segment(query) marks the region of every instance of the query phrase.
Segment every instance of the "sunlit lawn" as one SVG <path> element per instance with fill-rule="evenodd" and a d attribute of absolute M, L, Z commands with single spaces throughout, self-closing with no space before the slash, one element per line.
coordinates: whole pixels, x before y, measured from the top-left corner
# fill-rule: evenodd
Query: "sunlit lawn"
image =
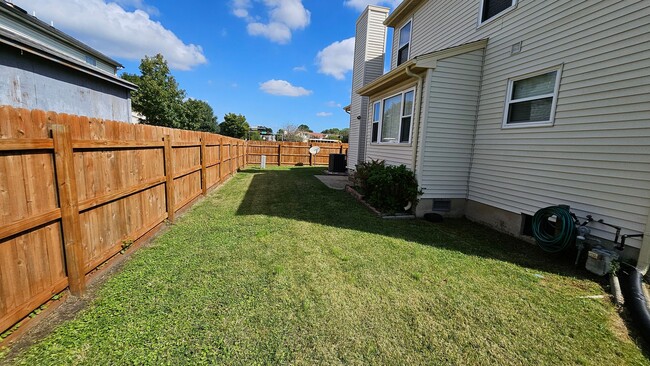
<path fill-rule="evenodd" d="M 532 246 L 463 220 L 448 220 L 440 225 L 419 221 L 388 221 L 375 217 L 344 193 L 328 189 L 312 176 L 323 168 L 278 168 L 244 171 L 192 209 L 150 247 L 139 251 L 99 292 L 97 300 L 74 320 L 62 325 L 50 336 L 26 351 L 15 362 L 26 365 L 229 364 L 295 364 L 562 365 L 575 364 L 612 365 L 649 363 L 629 337 L 610 300 L 582 297 L 605 294 L 603 288 L 591 278 L 571 268 L 569 260 L 558 263 Z"/>

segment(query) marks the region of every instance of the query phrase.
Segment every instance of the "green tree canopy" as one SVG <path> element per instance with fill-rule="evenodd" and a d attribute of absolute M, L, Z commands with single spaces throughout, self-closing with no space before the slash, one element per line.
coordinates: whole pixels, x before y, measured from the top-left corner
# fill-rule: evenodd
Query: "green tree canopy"
<path fill-rule="evenodd" d="M 137 85 L 139 89 L 132 93 L 132 107 L 134 111 L 143 114 L 146 120 L 143 123 L 154 125 L 178 128 L 182 128 L 185 124 L 185 113 L 183 103 L 185 96 L 185 91 L 181 89 L 175 79 L 171 74 L 167 63 L 161 54 L 157 54 L 156 56 L 152 57 L 145 56 L 141 61 L 139 68 L 141 75 L 130 74 L 126 73 L 122 74 L 122 78 Z"/>
<path fill-rule="evenodd" d="M 224 121 L 219 126 L 221 134 L 237 138 L 244 138 L 249 131 L 250 127 L 246 120 L 245 116 L 241 115 L 242 114 L 237 115 L 233 113 L 229 113 L 224 116 Z"/>
<path fill-rule="evenodd" d="M 339 135 L 340 133 L 340 129 L 336 128 L 331 128 L 329 129 L 324 130 L 320 133 L 324 134 L 329 135 Z"/>
<path fill-rule="evenodd" d="M 185 125 L 180 128 L 198 131 L 217 133 L 218 131 L 217 119 L 214 115 L 214 112 L 212 108 L 207 102 L 190 98 L 183 103 L 185 117 L 184 119 Z"/>
<path fill-rule="evenodd" d="M 297 127 L 297 130 L 305 132 L 313 132 L 309 127 L 309 126 L 305 124 L 302 124 Z"/>

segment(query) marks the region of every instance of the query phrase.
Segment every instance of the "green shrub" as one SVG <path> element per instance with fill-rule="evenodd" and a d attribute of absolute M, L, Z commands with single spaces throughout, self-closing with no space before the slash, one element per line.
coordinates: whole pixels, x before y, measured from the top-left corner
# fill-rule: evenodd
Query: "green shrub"
<path fill-rule="evenodd" d="M 416 206 L 418 196 L 423 193 L 419 187 L 414 173 L 404 165 L 396 166 L 386 165 L 384 161 L 373 161 L 358 164 L 355 176 L 355 183 L 361 189 L 366 201 L 382 212 L 391 213 L 400 213 L 405 211 L 404 208 L 410 201 L 412 204 L 412 209 Z"/>

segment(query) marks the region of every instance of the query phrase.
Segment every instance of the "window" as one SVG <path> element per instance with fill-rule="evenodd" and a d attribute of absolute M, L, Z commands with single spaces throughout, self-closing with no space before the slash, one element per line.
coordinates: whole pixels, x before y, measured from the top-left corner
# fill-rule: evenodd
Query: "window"
<path fill-rule="evenodd" d="M 373 106 L 373 129 L 372 142 L 389 143 L 410 143 L 411 126 L 414 104 L 414 91 L 410 90 L 385 99 L 380 102 L 375 102 Z M 377 133 L 374 132 L 377 126 Z"/>
<path fill-rule="evenodd" d="M 516 126 L 520 127 L 534 125 L 552 125 L 554 121 L 554 116 L 561 76 L 561 68 L 555 68 L 546 70 L 531 75 L 531 74 L 509 80 L 504 115 L 504 127 L 512 127 Z"/>
<path fill-rule="evenodd" d="M 371 142 L 377 142 L 378 140 L 378 133 L 380 117 L 380 102 L 375 102 L 373 105 L 372 126 L 372 135 Z"/>
<path fill-rule="evenodd" d="M 411 26 L 412 22 L 410 21 L 402 27 L 399 31 L 399 40 L 397 58 L 397 64 L 398 66 L 409 59 L 409 52 L 411 37 Z"/>
<path fill-rule="evenodd" d="M 481 0 L 480 19 L 480 23 L 485 22 L 493 18 L 516 5 L 517 0 Z"/>

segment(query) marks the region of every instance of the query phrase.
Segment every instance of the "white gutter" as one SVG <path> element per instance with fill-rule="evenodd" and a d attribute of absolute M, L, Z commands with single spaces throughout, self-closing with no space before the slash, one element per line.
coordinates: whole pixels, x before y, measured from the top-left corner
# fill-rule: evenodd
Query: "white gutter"
<path fill-rule="evenodd" d="M 421 101 L 423 97 L 423 89 L 424 81 L 423 77 L 419 75 L 412 72 L 411 69 L 414 65 L 410 65 L 405 68 L 405 72 L 408 76 L 419 79 L 416 90 L 417 92 L 417 97 L 415 103 L 413 121 L 413 128 L 412 143 L 413 149 L 412 166 L 413 172 L 417 175 L 416 169 L 417 155 L 418 151 L 419 131 L 420 120 L 421 110 L 420 112 Z"/>

